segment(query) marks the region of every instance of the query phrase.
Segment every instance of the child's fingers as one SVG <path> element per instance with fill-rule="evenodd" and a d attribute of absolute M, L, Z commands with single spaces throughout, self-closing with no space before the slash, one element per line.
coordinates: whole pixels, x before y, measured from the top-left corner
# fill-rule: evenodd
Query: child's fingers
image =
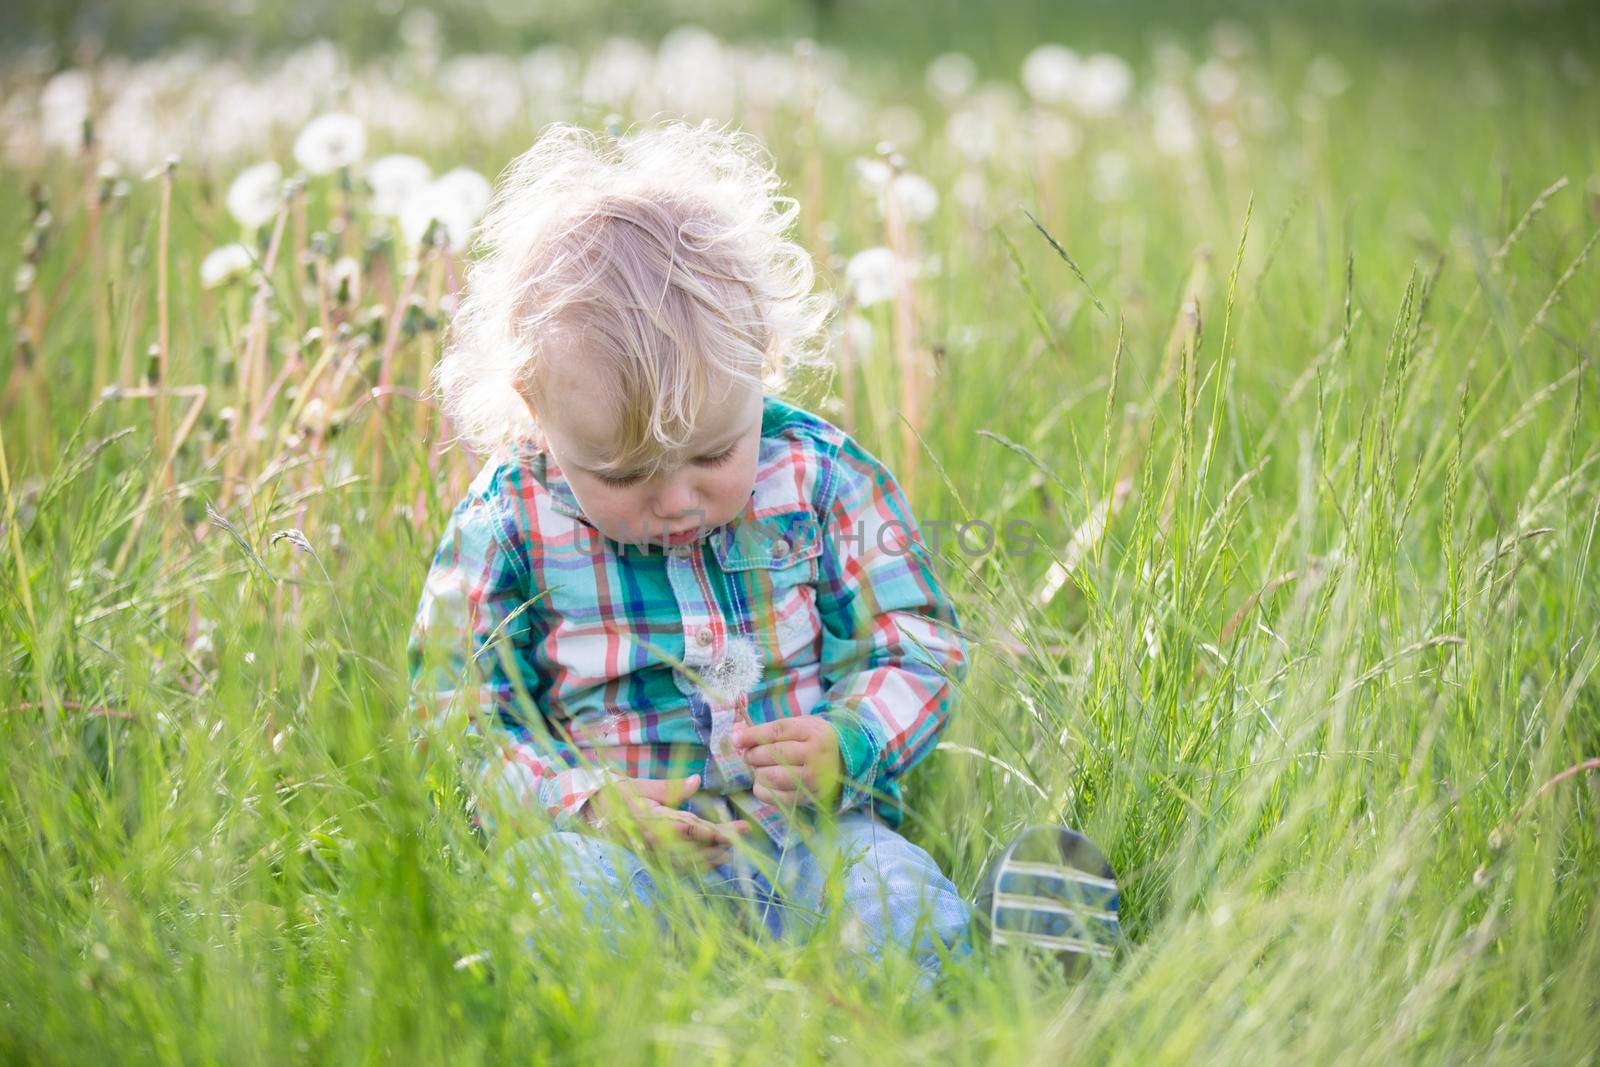
<path fill-rule="evenodd" d="M 799 717 L 787 717 L 755 725 L 738 727 L 734 732 L 734 741 L 739 748 L 746 749 L 781 741 L 799 741 L 808 736 L 806 727 L 800 724 Z"/>
<path fill-rule="evenodd" d="M 801 766 L 809 761 L 811 750 L 804 742 L 794 741 L 777 741 L 750 748 L 745 753 L 746 760 L 753 767 L 790 766 Z"/>
<path fill-rule="evenodd" d="M 753 776 L 756 783 L 781 792 L 793 792 L 808 784 L 811 776 L 806 768 L 786 765 L 758 767 Z"/>
<path fill-rule="evenodd" d="M 677 834 L 684 839 L 698 845 L 724 845 L 738 839 L 748 828 L 748 821 L 740 820 L 728 823 L 713 823 L 688 812 L 674 811 L 672 815 L 677 823 Z"/>
<path fill-rule="evenodd" d="M 681 779 L 648 779 L 638 778 L 630 780 L 632 792 L 636 795 L 670 808 L 674 807 L 690 796 L 700 787 L 701 775 L 695 774 Z"/>
<path fill-rule="evenodd" d="M 798 800 L 798 792 L 794 790 L 774 789 L 757 780 L 752 789 L 752 795 L 758 800 L 782 808 L 791 808 L 795 806 Z"/>

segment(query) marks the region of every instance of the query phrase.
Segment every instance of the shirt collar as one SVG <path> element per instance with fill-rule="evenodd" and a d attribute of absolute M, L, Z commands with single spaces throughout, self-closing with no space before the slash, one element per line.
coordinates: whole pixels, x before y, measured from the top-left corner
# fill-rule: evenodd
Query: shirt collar
<path fill-rule="evenodd" d="M 588 522 L 574 493 L 558 464 L 550 454 L 535 443 L 528 443 L 524 445 L 527 466 L 535 480 L 547 490 L 556 510 L 571 517 Z"/>

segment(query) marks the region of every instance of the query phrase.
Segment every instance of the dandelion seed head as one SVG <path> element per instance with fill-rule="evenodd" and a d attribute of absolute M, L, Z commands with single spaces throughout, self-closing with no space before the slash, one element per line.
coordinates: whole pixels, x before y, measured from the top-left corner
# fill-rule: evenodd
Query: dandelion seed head
<path fill-rule="evenodd" d="M 723 655 L 700 672 L 702 680 L 700 691 L 709 704 L 728 705 L 754 690 L 762 677 L 763 670 L 762 657 L 753 640 L 746 635 L 735 635 L 728 638 Z"/>
<path fill-rule="evenodd" d="M 925 75 L 925 82 L 930 92 L 945 103 L 956 100 L 971 90 L 976 81 L 977 71 L 974 61 L 964 53 L 950 52 L 935 57 L 928 65 Z"/>
<path fill-rule="evenodd" d="M 1072 103 L 1083 114 L 1096 117 L 1109 115 L 1122 107 L 1129 97 L 1134 85 L 1133 73 L 1128 64 L 1118 56 L 1107 53 L 1099 53 L 1090 56 L 1084 61 L 1071 90 Z"/>
<path fill-rule="evenodd" d="M 1229 64 L 1213 57 L 1204 63 L 1195 71 L 1194 79 L 1197 92 L 1210 104 L 1219 106 L 1229 104 L 1236 95 L 1239 87 L 1240 79 L 1238 72 Z"/>
<path fill-rule="evenodd" d="M 1072 99 L 1083 65 L 1077 53 L 1065 46 L 1055 43 L 1046 43 L 1036 47 L 1025 57 L 1021 71 L 1021 80 L 1026 91 L 1038 103 L 1050 105 L 1066 104 Z"/>
<path fill-rule="evenodd" d="M 473 233 L 492 195 L 491 185 L 482 175 L 468 168 L 455 168 L 407 196 L 399 214 L 400 225 L 407 243 L 413 246 L 419 244 L 431 223 L 437 221 L 442 229 L 447 246 L 454 252 L 462 252 L 468 247 Z"/>
<path fill-rule="evenodd" d="M 427 186 L 432 179 L 432 171 L 426 162 L 413 155 L 399 153 L 382 156 L 372 161 L 367 168 L 366 179 L 372 190 L 371 209 L 375 215 L 393 218 L 398 217 L 407 199 L 414 193 Z"/>
<path fill-rule="evenodd" d="M 931 218 L 936 211 L 939 203 L 939 194 L 935 186 L 923 176 L 908 172 L 895 176 L 883 191 L 883 196 L 894 195 L 908 219 L 919 222 Z"/>
<path fill-rule="evenodd" d="M 208 289 L 216 288 L 245 275 L 251 270 L 254 260 L 250 250 L 242 244 L 232 243 L 216 248 L 203 259 L 200 269 L 201 287 Z"/>
<path fill-rule="evenodd" d="M 360 161 L 364 157 L 366 146 L 366 129 L 361 119 L 346 112 L 329 112 L 312 119 L 301 131 L 294 142 L 293 153 L 296 161 L 307 173 L 315 175 L 327 174 Z"/>
<path fill-rule="evenodd" d="M 890 248 L 879 246 L 857 252 L 848 262 L 845 272 L 845 282 L 858 307 L 868 307 L 891 298 L 895 292 L 896 282 L 896 255 Z"/>
<path fill-rule="evenodd" d="M 41 135 L 46 145 L 66 151 L 76 150 L 82 142 L 83 124 L 90 114 L 93 84 L 89 75 L 82 70 L 70 69 L 56 74 L 47 81 L 40 92 L 39 101 Z"/>
<path fill-rule="evenodd" d="M 225 196 L 225 205 L 230 215 L 247 230 L 254 230 L 273 220 L 280 209 L 283 201 L 283 178 L 281 166 L 276 161 L 265 161 L 248 166 L 234 178 Z"/>

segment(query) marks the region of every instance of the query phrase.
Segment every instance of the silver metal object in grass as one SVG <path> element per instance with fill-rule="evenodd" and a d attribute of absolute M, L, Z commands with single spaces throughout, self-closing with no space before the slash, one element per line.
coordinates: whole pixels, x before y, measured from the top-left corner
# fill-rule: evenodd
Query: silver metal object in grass
<path fill-rule="evenodd" d="M 1119 890 L 1113 870 L 1099 847 L 1080 833 L 1058 825 L 1034 825 L 1024 830 L 991 860 L 981 880 L 974 911 L 992 944 L 1029 947 L 1057 954 L 1070 970 L 1080 970 L 1111 958 L 1122 936 L 1118 915 Z"/>

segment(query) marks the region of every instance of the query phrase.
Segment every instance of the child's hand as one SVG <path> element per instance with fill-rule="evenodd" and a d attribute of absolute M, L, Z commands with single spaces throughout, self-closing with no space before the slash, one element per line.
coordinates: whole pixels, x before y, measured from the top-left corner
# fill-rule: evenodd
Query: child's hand
<path fill-rule="evenodd" d="M 837 800 L 842 772 L 842 763 L 837 735 L 830 722 L 818 716 L 802 715 L 779 719 L 759 725 L 740 725 L 732 733 L 733 744 L 754 770 L 753 794 L 757 799 L 781 807 L 792 807 L 802 803 L 831 808 Z"/>
<path fill-rule="evenodd" d="M 596 830 L 627 845 L 673 858 L 685 858 L 712 868 L 726 861 L 732 844 L 750 827 L 745 819 L 715 824 L 677 806 L 699 788 L 701 775 L 681 779 L 628 778 L 612 783 L 592 795 L 581 810 L 582 817 Z"/>

